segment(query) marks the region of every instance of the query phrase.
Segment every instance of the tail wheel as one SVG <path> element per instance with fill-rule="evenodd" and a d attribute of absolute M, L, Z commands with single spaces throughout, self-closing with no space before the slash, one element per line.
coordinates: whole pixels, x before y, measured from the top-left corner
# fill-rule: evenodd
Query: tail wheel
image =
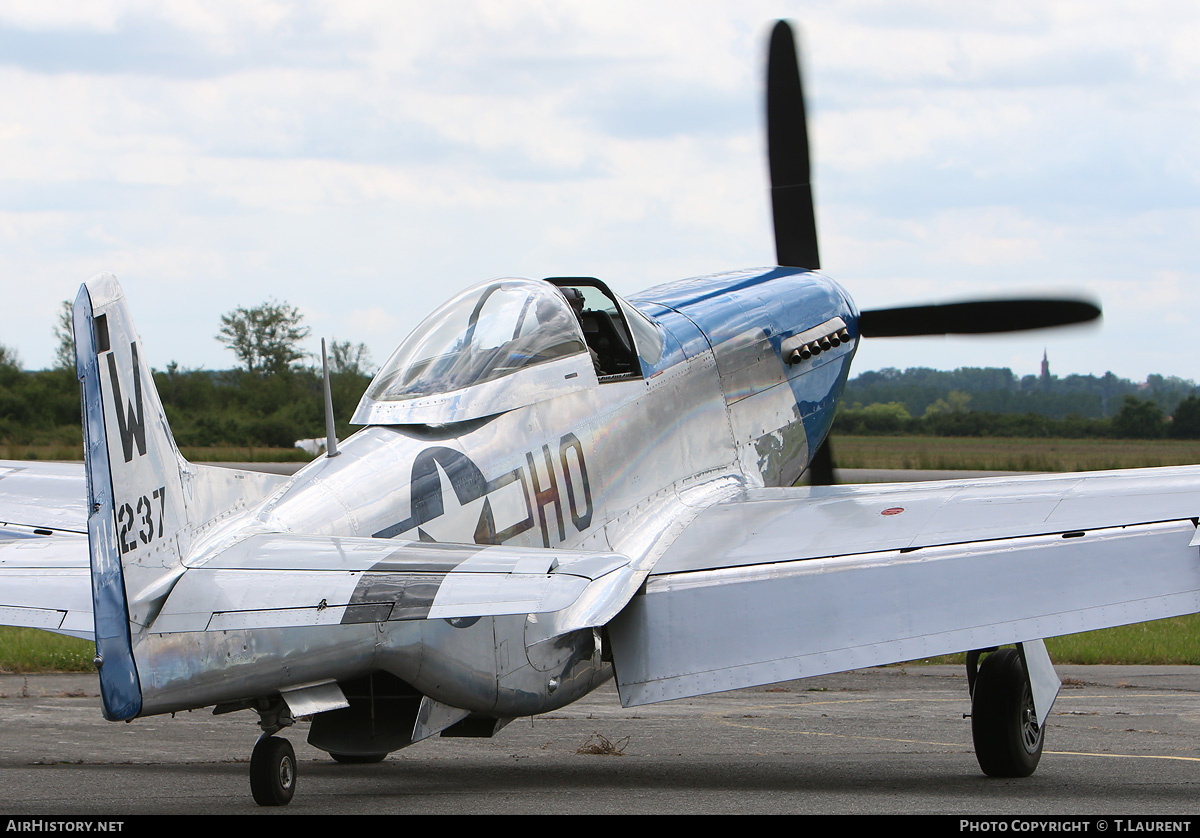
<path fill-rule="evenodd" d="M 972 698 L 972 732 L 975 751 L 980 767 L 987 775 L 997 777 L 1024 777 L 1033 774 L 1040 760 L 1044 743 L 1044 728 L 1038 724 L 1029 681 L 1020 653 L 1016 649 L 1006 648 L 988 655 L 980 666 Z"/>
<path fill-rule="evenodd" d="M 288 740 L 273 736 L 263 736 L 258 739 L 252 754 L 250 771 L 251 789 L 255 802 L 264 806 L 284 806 L 291 801 L 295 792 L 297 776 L 294 749 Z"/>

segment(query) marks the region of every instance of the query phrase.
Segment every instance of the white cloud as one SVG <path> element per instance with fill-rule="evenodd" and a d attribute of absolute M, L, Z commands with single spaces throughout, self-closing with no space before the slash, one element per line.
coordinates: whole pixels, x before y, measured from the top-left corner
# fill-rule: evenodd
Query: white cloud
<path fill-rule="evenodd" d="M 1186 3 L 1011 3 L 993 7 L 932 2 L 852 5 L 530 2 L 429 4 L 417 2 L 5 4 L 0 11 L 0 43 L 37 45 L 0 53 L 0 264 L 7 300 L 0 317 L 0 338 L 33 366 L 50 363 L 54 306 L 97 270 L 114 270 L 125 283 L 153 364 L 218 367 L 230 363 L 213 339 L 221 312 L 274 297 L 294 303 L 382 359 L 424 314 L 459 288 L 495 274 L 596 274 L 628 294 L 656 281 L 773 260 L 760 120 L 762 54 L 770 18 L 781 11 L 803 17 L 823 262 L 865 306 L 1066 285 L 1100 292 L 1109 317 L 1097 333 L 1053 338 L 1056 372 L 1076 356 L 1082 371 L 1200 376 L 1200 349 L 1182 328 L 1161 340 L 1162 355 L 1111 349 L 1147 321 L 1195 320 L 1193 255 L 1200 219 L 1196 198 L 1200 13 Z M 862 350 L 860 369 L 895 358 L 937 366 L 998 364 L 1023 344 L 900 341 Z"/>

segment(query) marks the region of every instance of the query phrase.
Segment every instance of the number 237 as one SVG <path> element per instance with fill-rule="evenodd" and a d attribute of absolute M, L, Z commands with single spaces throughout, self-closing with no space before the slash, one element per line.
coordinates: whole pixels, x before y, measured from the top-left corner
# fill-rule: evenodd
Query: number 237
<path fill-rule="evenodd" d="M 163 520 L 165 516 L 165 487 L 159 487 L 149 496 L 144 495 L 136 500 L 136 514 L 134 505 L 128 502 L 121 505 L 117 511 L 118 537 L 121 553 L 127 553 L 137 548 L 139 540 L 144 545 L 163 536 Z"/>

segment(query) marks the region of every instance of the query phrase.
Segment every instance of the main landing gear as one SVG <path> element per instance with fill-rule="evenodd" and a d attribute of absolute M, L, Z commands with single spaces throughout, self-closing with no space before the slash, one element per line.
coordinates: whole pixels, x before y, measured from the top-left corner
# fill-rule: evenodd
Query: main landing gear
<path fill-rule="evenodd" d="M 967 657 L 968 677 L 972 700 L 971 720 L 973 741 L 978 762 L 985 774 L 995 777 L 1025 777 L 1034 773 L 1041 757 L 1044 743 L 1044 727 L 1038 723 L 1029 676 L 1020 651 L 1014 648 L 1006 648 L 989 653 L 976 672 L 980 651 L 969 652 Z"/>
<path fill-rule="evenodd" d="M 293 747 L 288 740 L 273 735 L 279 731 L 294 724 L 294 719 L 286 703 L 278 699 L 257 701 L 253 708 L 259 715 L 259 725 L 263 732 L 257 741 L 252 753 L 250 765 L 250 780 L 252 796 L 256 803 L 263 806 L 281 806 L 289 804 L 295 793 L 297 778 L 297 763 Z"/>
<path fill-rule="evenodd" d="M 259 738 L 252 753 L 250 775 L 252 796 L 257 804 L 265 806 L 280 806 L 288 804 L 294 796 L 297 776 L 294 750 L 289 741 L 280 737 L 264 734 Z"/>

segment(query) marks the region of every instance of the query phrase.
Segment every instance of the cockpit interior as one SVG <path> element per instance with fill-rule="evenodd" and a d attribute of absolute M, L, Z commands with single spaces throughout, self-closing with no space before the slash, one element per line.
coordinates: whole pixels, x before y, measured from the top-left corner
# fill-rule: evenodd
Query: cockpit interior
<path fill-rule="evenodd" d="M 592 354 L 598 378 L 603 383 L 630 378 L 639 378 L 643 375 L 637 352 L 626 317 L 616 297 L 597 279 L 589 277 L 549 277 L 545 279 L 562 290 L 580 323 L 587 346 Z"/>

